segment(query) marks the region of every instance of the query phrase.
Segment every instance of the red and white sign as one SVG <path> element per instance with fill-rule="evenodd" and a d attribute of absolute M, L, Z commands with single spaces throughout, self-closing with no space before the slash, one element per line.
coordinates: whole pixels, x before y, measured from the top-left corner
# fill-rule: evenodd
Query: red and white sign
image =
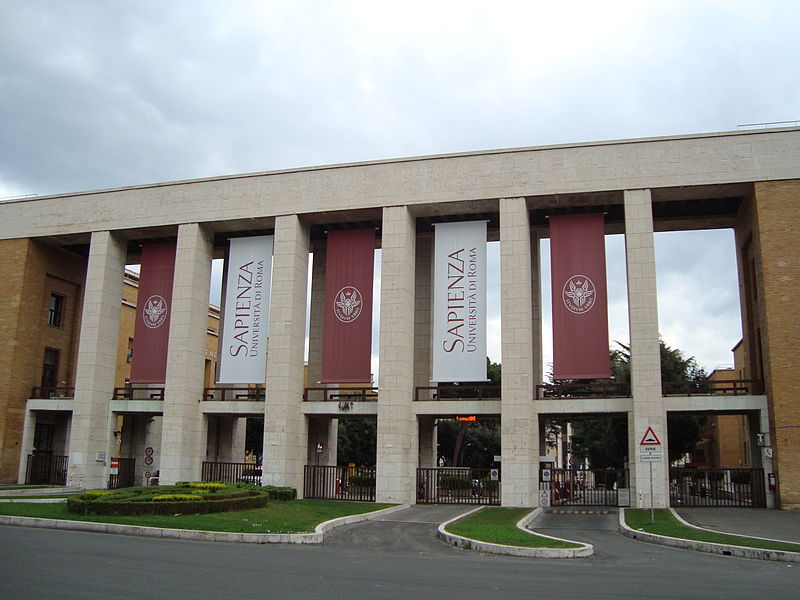
<path fill-rule="evenodd" d="M 348 383 L 371 382 L 372 301 L 375 240 L 375 230 L 370 228 L 355 230 L 341 230 L 328 232 L 324 304 L 322 381 L 326 383 Z"/>
<path fill-rule="evenodd" d="M 165 383 L 174 269 L 175 264 L 176 242 L 169 243 L 147 244 L 142 247 L 137 309 L 137 316 L 134 328 L 134 349 L 132 360 L 130 382 L 135 383 Z"/>
<path fill-rule="evenodd" d="M 640 446 L 661 446 L 661 443 L 659 439 L 652 428 L 648 426 L 648 428 L 640 442 Z"/>
<path fill-rule="evenodd" d="M 273 236 L 252 236 L 231 239 L 226 264 L 226 285 L 222 335 L 220 346 L 218 383 L 263 384 L 266 378 L 266 361 L 271 285 L 271 269 L 273 249 Z"/>
<path fill-rule="evenodd" d="M 605 256 L 604 237 L 605 233 L 604 218 L 601 213 L 576 215 L 555 215 L 550 218 L 552 306 L 554 355 L 553 360 L 553 375 L 555 379 L 590 379 L 610 377 Z"/>
<path fill-rule="evenodd" d="M 486 355 L 486 221 L 471 221 L 467 222 L 441 223 L 435 225 L 432 373 L 432 382 L 485 381 L 487 364 Z"/>

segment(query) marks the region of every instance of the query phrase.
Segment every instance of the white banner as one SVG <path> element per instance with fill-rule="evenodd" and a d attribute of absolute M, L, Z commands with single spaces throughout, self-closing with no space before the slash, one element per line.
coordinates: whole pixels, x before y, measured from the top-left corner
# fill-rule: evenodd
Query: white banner
<path fill-rule="evenodd" d="M 435 225 L 433 324 L 433 355 L 432 382 L 486 381 L 487 356 L 486 344 L 486 221 L 470 221 L 472 222 L 442 223 Z"/>
<path fill-rule="evenodd" d="M 266 357 L 268 333 L 273 236 L 254 236 L 230 239 L 230 247 L 225 266 L 226 274 L 225 301 L 219 359 L 218 384 L 264 384 L 266 377 Z"/>

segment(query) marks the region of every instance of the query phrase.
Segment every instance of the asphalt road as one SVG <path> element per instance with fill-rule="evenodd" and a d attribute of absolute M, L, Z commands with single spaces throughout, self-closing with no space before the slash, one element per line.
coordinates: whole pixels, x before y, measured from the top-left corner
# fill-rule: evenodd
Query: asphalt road
<path fill-rule="evenodd" d="M 537 525 L 537 530 L 596 544 L 596 555 L 585 559 L 555 560 L 502 557 L 459 550 L 434 538 L 437 523 L 460 511 L 449 506 L 399 512 L 380 521 L 348 526 L 330 534 L 323 545 L 256 545 L 169 540 L 16 527 L 0 527 L 0 599 L 100 599 L 153 598 L 198 600 L 215 598 L 392 599 L 587 598 L 681 599 L 794 598 L 800 594 L 800 566 L 718 556 L 651 545 L 624 538 L 613 530 L 615 515 L 544 515 Z"/>

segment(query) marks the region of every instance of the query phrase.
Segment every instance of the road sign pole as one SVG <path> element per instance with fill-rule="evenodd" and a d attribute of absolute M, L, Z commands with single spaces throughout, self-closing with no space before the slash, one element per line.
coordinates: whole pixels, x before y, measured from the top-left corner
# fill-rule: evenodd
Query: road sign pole
<path fill-rule="evenodd" d="M 651 462 L 649 463 L 650 485 L 650 495 L 651 505 L 650 509 L 651 515 L 651 523 L 654 523 L 654 510 L 653 487 L 653 463 Z"/>

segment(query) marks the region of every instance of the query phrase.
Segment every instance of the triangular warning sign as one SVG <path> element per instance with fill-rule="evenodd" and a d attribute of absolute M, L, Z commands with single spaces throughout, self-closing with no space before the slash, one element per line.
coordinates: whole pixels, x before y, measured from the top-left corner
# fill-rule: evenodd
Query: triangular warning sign
<path fill-rule="evenodd" d="M 660 441 L 653 430 L 652 427 L 648 427 L 640 443 L 641 446 L 660 446 L 661 442 Z"/>

